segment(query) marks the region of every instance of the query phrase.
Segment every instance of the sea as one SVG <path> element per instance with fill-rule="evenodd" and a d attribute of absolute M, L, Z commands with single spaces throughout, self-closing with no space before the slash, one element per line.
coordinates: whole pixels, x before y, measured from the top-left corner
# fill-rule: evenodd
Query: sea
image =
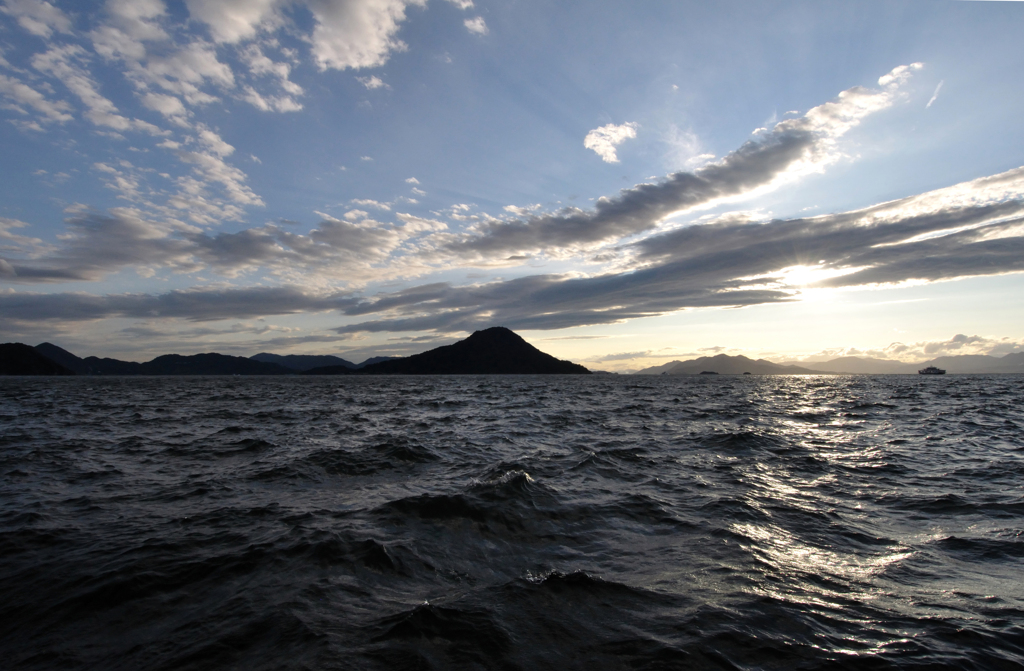
<path fill-rule="evenodd" d="M 146 377 L 0 378 L 0 667 L 7 669 L 559 669 L 1024 669 L 1024 376 L 594 376 Z"/>

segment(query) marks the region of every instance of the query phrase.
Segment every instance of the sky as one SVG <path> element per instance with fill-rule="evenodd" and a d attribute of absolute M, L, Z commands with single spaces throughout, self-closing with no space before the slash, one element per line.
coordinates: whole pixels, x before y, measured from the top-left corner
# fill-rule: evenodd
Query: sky
<path fill-rule="evenodd" d="M 1024 352 L 1024 51 L 1020 48 L 1024 2 L 914 1 L 542 2 L 531 0 L 0 0 L 0 341 L 51 342 L 77 353 L 143 361 L 164 353 L 335 354 L 357 362 L 374 355 L 406 355 L 456 341 L 481 328 L 506 325 L 546 352 L 598 369 L 623 371 L 721 352 L 775 360 L 820 360 L 848 354 L 914 361 L 945 355 Z"/>

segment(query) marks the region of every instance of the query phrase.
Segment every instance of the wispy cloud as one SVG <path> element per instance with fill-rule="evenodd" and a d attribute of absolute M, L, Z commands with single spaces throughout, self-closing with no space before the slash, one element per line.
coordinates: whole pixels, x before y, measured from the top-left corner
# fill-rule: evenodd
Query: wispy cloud
<path fill-rule="evenodd" d="M 933 94 L 929 100 L 926 105 L 926 109 L 931 107 L 937 99 L 942 88 L 945 80 L 940 80 Z"/>
<path fill-rule="evenodd" d="M 359 77 L 355 78 L 367 89 L 372 90 L 383 88 L 391 88 L 382 80 L 376 76 L 369 76 L 367 77 Z"/>
<path fill-rule="evenodd" d="M 853 212 L 811 218 L 760 222 L 728 217 L 667 232 L 630 245 L 622 251 L 635 255 L 638 265 L 630 271 L 589 277 L 539 275 L 469 287 L 434 283 L 361 302 L 345 311 L 350 316 L 382 315 L 380 319 L 340 327 L 339 332 L 421 330 L 471 331 L 493 322 L 524 329 L 555 329 L 614 322 L 699 307 L 734 307 L 799 300 L 803 292 L 813 288 L 851 288 L 916 281 L 931 282 L 965 277 L 1024 271 L 1024 167 L 987 178 Z M 805 273 L 790 274 L 793 268 L 805 269 Z"/>
<path fill-rule="evenodd" d="M 220 288 L 200 288 L 169 292 L 161 295 L 143 294 L 125 294 L 98 296 L 75 293 L 51 293 L 15 292 L 0 293 L 0 307 L 9 320 L 36 321 L 56 320 L 77 322 L 116 317 L 146 319 L 169 318 L 199 321 L 251 318 L 268 315 L 277 315 L 338 310 L 353 302 L 349 296 L 339 293 L 312 293 L 297 287 L 283 286 L 278 287 Z"/>
<path fill-rule="evenodd" d="M 611 198 L 601 198 L 592 211 L 571 208 L 552 214 L 511 221 L 492 220 L 484 223 L 465 236 L 450 243 L 448 249 L 469 259 L 475 256 L 492 257 L 543 251 L 557 255 L 559 249 L 573 251 L 655 229 L 666 217 L 729 198 L 746 196 L 821 169 L 839 159 L 838 139 L 867 116 L 890 107 L 900 96 L 900 88 L 920 65 L 899 66 L 879 79 L 880 89 L 857 87 L 844 91 L 833 101 L 811 109 L 803 117 L 781 121 L 771 130 L 760 133 L 724 158 L 691 172 L 676 172 L 659 183 L 638 185 Z M 630 128 L 612 133 L 612 137 L 625 137 Z"/>

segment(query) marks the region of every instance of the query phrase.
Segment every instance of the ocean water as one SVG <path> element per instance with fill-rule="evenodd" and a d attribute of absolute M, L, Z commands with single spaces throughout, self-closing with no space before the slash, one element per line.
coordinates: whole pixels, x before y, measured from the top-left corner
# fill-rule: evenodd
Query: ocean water
<path fill-rule="evenodd" d="M 15 669 L 1015 669 L 1024 667 L 1024 376 L 534 377 L 138 378 L 0 378 L 0 667 Z"/>

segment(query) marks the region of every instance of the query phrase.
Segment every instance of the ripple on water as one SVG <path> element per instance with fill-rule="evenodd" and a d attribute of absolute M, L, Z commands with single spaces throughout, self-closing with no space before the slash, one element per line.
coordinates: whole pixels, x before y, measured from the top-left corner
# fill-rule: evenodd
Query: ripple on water
<path fill-rule="evenodd" d="M 728 377 L 717 380 L 663 377 L 464 377 L 443 378 L 138 378 L 0 379 L 0 474 L 0 657 L 14 668 L 599 668 L 1024 668 L 1024 505 L 1019 482 L 1024 470 L 1024 388 L 1014 376 L 959 376 L 923 381 L 911 376 Z"/>

